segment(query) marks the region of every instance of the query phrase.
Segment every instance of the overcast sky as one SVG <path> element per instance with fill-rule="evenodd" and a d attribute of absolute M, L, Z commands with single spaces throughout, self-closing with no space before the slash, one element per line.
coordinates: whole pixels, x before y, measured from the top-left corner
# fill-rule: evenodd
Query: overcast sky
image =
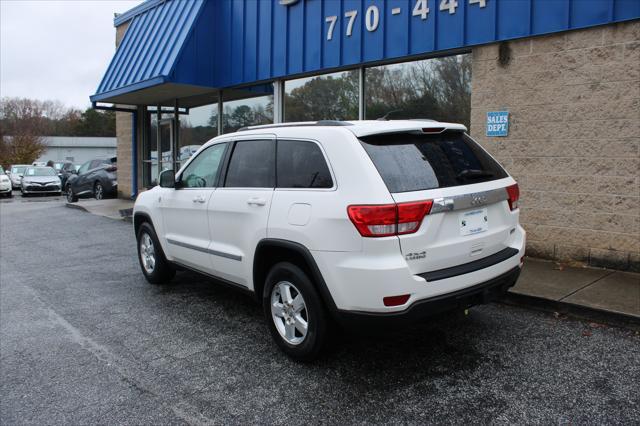
<path fill-rule="evenodd" d="M 39 0 L 0 0 L 0 96 L 33 98 L 43 100 L 59 100 L 68 106 L 84 109 L 90 105 L 89 96 L 94 93 L 115 51 L 115 30 L 113 26 L 114 12 L 123 12 L 137 5 L 142 1 L 116 0 L 73 0 L 69 1 Z"/>

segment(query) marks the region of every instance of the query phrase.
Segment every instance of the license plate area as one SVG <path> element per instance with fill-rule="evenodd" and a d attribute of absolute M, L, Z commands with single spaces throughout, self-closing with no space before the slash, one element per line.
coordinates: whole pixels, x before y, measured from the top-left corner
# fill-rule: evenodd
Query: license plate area
<path fill-rule="evenodd" d="M 460 235 L 465 236 L 478 234 L 486 231 L 489 229 L 488 216 L 488 208 L 482 208 L 464 212 L 459 214 Z"/>

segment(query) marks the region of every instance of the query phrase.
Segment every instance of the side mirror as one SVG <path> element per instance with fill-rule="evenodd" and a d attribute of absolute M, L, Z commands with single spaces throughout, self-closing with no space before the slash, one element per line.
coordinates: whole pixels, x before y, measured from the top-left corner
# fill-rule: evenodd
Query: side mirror
<path fill-rule="evenodd" d="M 175 174 L 173 170 L 166 170 L 162 172 L 161 173 L 159 177 L 159 186 L 165 188 L 175 188 Z"/>

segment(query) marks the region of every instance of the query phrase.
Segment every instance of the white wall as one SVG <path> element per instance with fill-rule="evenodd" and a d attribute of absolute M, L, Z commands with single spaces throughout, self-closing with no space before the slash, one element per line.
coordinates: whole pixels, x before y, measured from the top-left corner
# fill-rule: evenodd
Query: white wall
<path fill-rule="evenodd" d="M 100 147 L 48 147 L 47 150 L 35 161 L 42 162 L 46 162 L 50 160 L 55 162 L 69 159 L 76 164 L 81 164 L 87 161 L 97 158 L 103 158 L 116 156 L 116 148 Z"/>
<path fill-rule="evenodd" d="M 93 137 L 43 136 L 44 142 L 47 146 L 45 152 L 35 161 L 47 163 L 50 160 L 57 162 L 67 160 L 71 161 L 76 164 L 81 164 L 87 161 L 98 158 L 106 158 L 116 156 L 117 139 L 114 137 Z"/>

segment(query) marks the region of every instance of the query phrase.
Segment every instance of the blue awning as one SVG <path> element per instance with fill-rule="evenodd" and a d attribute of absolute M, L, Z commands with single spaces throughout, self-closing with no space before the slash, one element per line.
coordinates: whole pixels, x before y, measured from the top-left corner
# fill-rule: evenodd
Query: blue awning
<path fill-rule="evenodd" d="M 149 105 L 173 97 L 172 91 L 178 90 L 183 94 L 200 95 L 211 87 L 198 87 L 200 82 L 196 80 L 179 81 L 174 72 L 179 63 L 181 55 L 189 43 L 196 21 L 205 8 L 206 0 L 176 1 L 162 1 L 152 0 L 147 3 L 150 7 L 135 15 L 131 20 L 123 38 L 95 94 L 89 98 L 94 102 L 106 102 L 140 104 L 140 99 Z M 138 93 L 135 98 L 127 96 L 134 92 Z M 129 98 L 136 102 L 126 102 Z"/>

